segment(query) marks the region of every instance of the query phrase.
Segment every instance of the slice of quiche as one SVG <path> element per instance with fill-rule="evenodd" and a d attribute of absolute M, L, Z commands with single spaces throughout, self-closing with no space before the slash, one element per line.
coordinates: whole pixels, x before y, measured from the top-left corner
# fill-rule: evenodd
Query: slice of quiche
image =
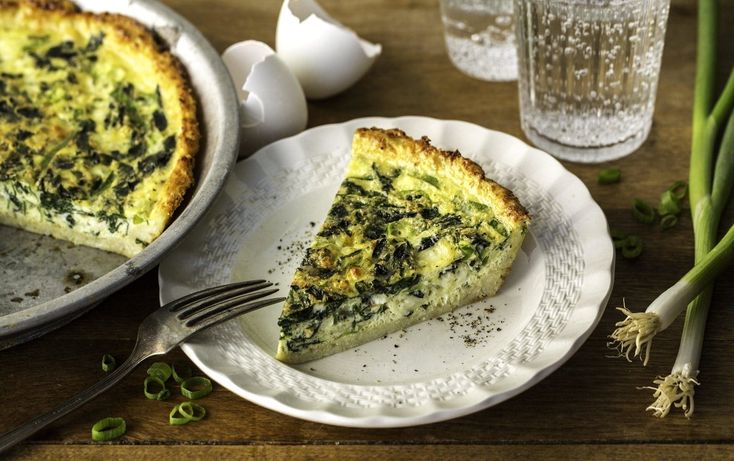
<path fill-rule="evenodd" d="M 130 18 L 113 14 L 94 14 L 81 12 L 70 2 L 46 0 L 0 0 L 0 191 L 0 223 L 130 256 L 134 256 L 161 233 L 192 182 L 193 157 L 198 148 L 199 135 L 194 97 L 179 62 L 157 43 L 152 33 Z"/>
<path fill-rule="evenodd" d="M 400 130 L 358 129 L 353 139 L 352 156 L 343 181 L 325 220 L 295 275 L 279 320 L 280 336 L 276 357 L 284 362 L 297 363 L 323 357 L 364 343 L 496 293 L 508 274 L 531 221 L 526 211 L 510 191 L 486 178 L 481 167 L 456 152 L 446 152 L 431 146 L 428 139 L 414 140 Z"/>

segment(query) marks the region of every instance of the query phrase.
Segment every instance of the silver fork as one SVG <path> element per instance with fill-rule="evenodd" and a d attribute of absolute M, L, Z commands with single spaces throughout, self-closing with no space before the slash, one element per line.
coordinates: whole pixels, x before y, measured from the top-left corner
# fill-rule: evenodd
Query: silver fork
<path fill-rule="evenodd" d="M 277 288 L 268 289 L 273 284 L 262 280 L 254 280 L 223 285 L 195 292 L 167 304 L 158 309 L 145 318 L 139 328 L 136 344 L 128 359 L 93 386 L 79 393 L 50 412 L 40 416 L 15 429 L 0 436 L 0 453 L 20 442 L 107 390 L 127 375 L 144 360 L 150 357 L 167 353 L 184 340 L 205 329 L 234 317 L 284 300 L 286 298 L 275 298 L 261 299 L 278 292 Z"/>

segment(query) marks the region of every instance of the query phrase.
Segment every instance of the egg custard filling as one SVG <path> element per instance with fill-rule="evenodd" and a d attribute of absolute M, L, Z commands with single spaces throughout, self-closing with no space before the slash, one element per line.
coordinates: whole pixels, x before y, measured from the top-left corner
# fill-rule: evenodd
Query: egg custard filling
<path fill-rule="evenodd" d="M 344 178 L 326 218 L 295 274 L 279 320 L 280 336 L 276 357 L 285 362 L 298 363 L 323 357 L 364 343 L 496 293 L 508 273 L 526 234 L 531 218 L 511 192 L 485 177 L 481 167 L 455 152 L 442 151 L 431 146 L 428 139 L 414 140 L 398 130 L 372 129 L 358 129 L 353 139 L 352 156 Z"/>
<path fill-rule="evenodd" d="M 69 2 L 48 0 L 0 0 L 0 191 L 0 223 L 130 256 L 135 255 L 153 241 L 162 231 L 193 180 L 192 169 L 199 138 L 195 103 L 179 62 L 158 44 L 150 32 L 132 19 L 120 15 L 83 13 Z"/>

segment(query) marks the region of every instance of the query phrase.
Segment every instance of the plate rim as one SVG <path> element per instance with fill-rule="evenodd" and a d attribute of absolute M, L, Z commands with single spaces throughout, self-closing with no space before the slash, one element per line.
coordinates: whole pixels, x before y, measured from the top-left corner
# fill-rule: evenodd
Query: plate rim
<path fill-rule="evenodd" d="M 210 83 L 210 90 L 215 90 L 218 105 L 215 111 L 222 113 L 219 127 L 214 134 L 209 126 L 203 139 L 215 146 L 208 172 L 191 190 L 191 199 L 177 211 L 177 215 L 160 236 L 138 254 L 89 283 L 69 293 L 19 311 L 0 316 L 0 350 L 39 336 L 34 332 L 43 330 L 43 334 L 66 323 L 65 319 L 73 320 L 75 314 L 84 312 L 149 271 L 182 239 L 193 229 L 220 194 L 236 161 L 240 141 L 238 101 L 233 83 L 218 53 L 197 28 L 181 15 L 157 0 L 118 0 L 100 5 L 91 0 L 74 0 L 84 9 L 109 11 L 129 16 L 153 30 L 172 26 L 180 29 L 178 40 L 184 38 L 194 46 L 195 51 L 202 54 L 210 64 L 213 79 Z M 143 11 L 152 15 L 144 19 L 121 11 Z M 200 127 L 206 124 L 200 100 L 197 106 Z M 187 71 L 192 72 L 176 51 L 172 50 Z M 165 19 L 165 24 L 153 22 Z M 196 93 L 198 88 L 192 84 Z"/>
<path fill-rule="evenodd" d="M 606 247 L 600 250 L 604 255 L 598 269 L 608 276 L 608 285 L 606 291 L 600 299 L 594 316 L 586 326 L 583 332 L 567 342 L 568 346 L 559 357 L 547 364 L 533 369 L 520 384 L 509 389 L 493 393 L 483 388 L 484 398 L 477 402 L 459 407 L 442 407 L 432 400 L 430 410 L 417 415 L 400 415 L 400 409 L 391 408 L 391 413 L 357 410 L 370 414 L 362 416 L 335 412 L 327 408 L 303 408 L 283 402 L 274 395 L 266 395 L 249 390 L 237 384 L 226 374 L 207 364 L 196 352 L 196 346 L 186 342 L 181 345 L 182 350 L 201 370 L 230 391 L 263 407 L 291 416 L 310 421 L 348 427 L 376 428 L 401 427 L 433 423 L 466 415 L 488 408 L 515 396 L 541 381 L 564 364 L 586 341 L 600 321 L 612 291 L 614 279 L 615 253 L 611 241 L 607 238 Z M 362 117 L 346 121 L 316 126 L 290 137 L 282 139 L 260 149 L 249 158 L 254 158 L 265 153 L 275 144 L 293 142 L 302 137 L 318 135 L 318 131 L 332 129 L 348 125 L 370 126 L 376 123 L 401 128 L 416 123 L 464 124 L 473 129 L 480 129 L 491 135 L 501 135 L 524 147 L 526 152 L 550 162 L 565 180 L 575 183 L 575 189 L 585 194 L 584 198 L 591 206 L 589 213 L 600 219 L 608 237 L 608 222 L 601 208 L 591 195 L 587 187 L 579 178 L 564 167 L 557 159 L 514 136 L 465 121 L 439 119 L 421 116 L 403 116 L 399 117 Z M 164 303 L 165 259 L 158 271 L 160 302 Z M 390 385 L 373 384 L 369 387 L 389 387 Z M 359 384 L 348 384 L 357 387 L 363 386 Z M 324 378 L 313 377 L 331 382 Z M 608 260 L 608 266 L 603 263 Z"/>

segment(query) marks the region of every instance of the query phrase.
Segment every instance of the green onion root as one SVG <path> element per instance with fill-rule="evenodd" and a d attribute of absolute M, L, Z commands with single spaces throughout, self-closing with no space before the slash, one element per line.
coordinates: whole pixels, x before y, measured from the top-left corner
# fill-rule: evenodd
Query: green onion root
<path fill-rule="evenodd" d="M 681 372 L 675 372 L 665 377 L 659 377 L 652 382 L 658 385 L 658 388 L 648 387 L 644 388 L 654 390 L 653 397 L 655 401 L 645 409 L 653 412 L 653 415 L 662 418 L 668 414 L 672 406 L 682 408 L 686 417 L 690 417 L 693 413 L 694 409 L 694 404 L 695 386 L 700 383 L 693 377 L 687 376 Z"/>
<path fill-rule="evenodd" d="M 608 345 L 618 350 L 620 356 L 624 356 L 629 361 L 631 361 L 630 354 L 635 357 L 639 356 L 643 361 L 643 365 L 646 365 L 648 361 L 653 338 L 660 329 L 660 320 L 658 315 L 653 312 L 632 312 L 624 307 L 616 308 L 626 316 L 625 320 L 615 323 L 616 329 L 610 336 L 611 341 Z"/>

